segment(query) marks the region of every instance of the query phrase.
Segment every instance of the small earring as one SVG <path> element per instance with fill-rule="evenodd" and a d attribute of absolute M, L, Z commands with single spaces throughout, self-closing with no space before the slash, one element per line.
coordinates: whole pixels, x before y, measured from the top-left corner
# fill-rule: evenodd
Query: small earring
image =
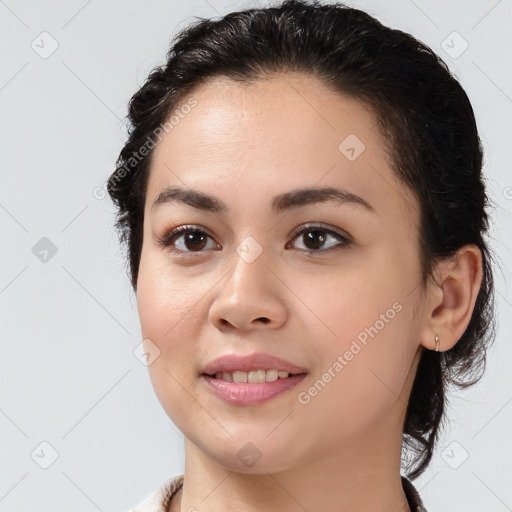
<path fill-rule="evenodd" d="M 435 336 L 435 351 L 438 352 L 439 352 L 439 346 L 440 342 L 439 341 L 439 337 L 437 333 Z"/>

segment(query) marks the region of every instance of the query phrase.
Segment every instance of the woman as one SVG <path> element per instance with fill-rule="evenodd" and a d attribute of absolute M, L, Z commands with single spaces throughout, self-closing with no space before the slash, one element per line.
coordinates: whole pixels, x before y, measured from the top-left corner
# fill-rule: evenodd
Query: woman
<path fill-rule="evenodd" d="M 293 511 L 425 511 L 424 505 L 412 482 L 430 463 L 444 414 L 446 384 L 465 386 L 485 362 L 485 349 L 494 336 L 491 254 L 484 239 L 488 226 L 487 199 L 482 176 L 482 150 L 469 98 L 438 56 L 410 35 L 386 27 L 366 13 L 341 5 L 325 5 L 289 0 L 276 7 L 232 13 L 217 21 L 200 20 L 177 35 L 164 66 L 156 68 L 130 102 L 131 131 L 109 182 L 109 192 L 118 209 L 118 228 L 127 248 L 151 380 L 161 405 L 185 438 L 185 472 L 164 482 L 136 511 Z"/>

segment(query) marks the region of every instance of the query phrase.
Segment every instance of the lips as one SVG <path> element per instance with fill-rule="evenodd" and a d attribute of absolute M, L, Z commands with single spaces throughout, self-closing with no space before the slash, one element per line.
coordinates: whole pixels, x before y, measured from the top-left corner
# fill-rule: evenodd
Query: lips
<path fill-rule="evenodd" d="M 265 369 L 275 369 L 279 371 L 285 371 L 294 375 L 308 373 L 306 369 L 294 363 L 266 353 L 255 353 L 247 355 L 243 355 L 231 353 L 232 354 L 226 354 L 215 359 L 210 362 L 199 372 L 203 375 L 213 376 L 219 372 L 227 372 L 231 373 L 237 371 L 243 371 L 247 372 Z"/>
<path fill-rule="evenodd" d="M 228 382 L 205 375 L 200 376 L 200 381 L 204 383 L 207 389 L 219 398 L 231 405 L 244 407 L 251 406 L 258 406 L 270 400 L 276 399 L 281 396 L 286 395 L 286 391 L 290 391 L 298 385 L 306 378 L 307 374 L 304 373 L 299 375 L 294 375 L 284 379 L 279 379 L 272 382 L 265 382 L 256 384 Z"/>

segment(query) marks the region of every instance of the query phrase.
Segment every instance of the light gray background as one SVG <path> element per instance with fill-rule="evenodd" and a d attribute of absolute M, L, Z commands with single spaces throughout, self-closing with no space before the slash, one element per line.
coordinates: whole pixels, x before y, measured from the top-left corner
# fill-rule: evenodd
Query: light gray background
<path fill-rule="evenodd" d="M 135 300 L 125 273 L 125 265 L 113 227 L 113 206 L 108 197 L 98 200 L 92 192 L 108 178 L 126 135 L 123 121 L 129 99 L 155 65 L 162 64 L 172 35 L 196 16 L 209 17 L 265 3 L 215 0 L 129 2 L 89 0 L 34 2 L 0 1 L 0 128 L 1 162 L 0 214 L 1 230 L 0 302 L 1 355 L 0 406 L 0 511 L 125 511 L 136 505 L 166 479 L 183 471 L 183 437 L 167 417 L 155 396 L 145 367 L 132 353 L 141 342 Z M 510 436 L 512 410 L 510 320 L 512 312 L 510 281 L 512 206 L 511 137 L 512 97 L 510 60 L 512 8 L 511 0 L 451 1 L 430 0 L 354 1 L 349 4 L 367 10 L 386 24 L 412 33 L 442 55 L 459 79 L 472 101 L 486 151 L 485 164 L 490 193 L 498 207 L 493 217 L 493 243 L 506 273 L 496 272 L 497 302 L 500 327 L 495 347 L 490 354 L 486 377 L 474 388 L 451 398 L 450 426 L 431 466 L 415 483 L 430 512 L 512 510 L 512 442 Z M 43 263 L 31 250 L 45 236 L 58 250 Z M 40 467 L 51 463 L 53 449 L 59 456 L 46 470 Z M 470 47 L 454 58 L 466 40 Z M 52 44 L 59 44 L 55 52 L 48 56 Z"/>

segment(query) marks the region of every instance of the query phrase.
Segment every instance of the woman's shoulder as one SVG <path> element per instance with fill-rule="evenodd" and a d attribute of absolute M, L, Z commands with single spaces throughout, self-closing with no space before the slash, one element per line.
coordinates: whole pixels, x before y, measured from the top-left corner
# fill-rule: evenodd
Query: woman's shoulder
<path fill-rule="evenodd" d="M 168 479 L 159 486 L 156 490 L 137 506 L 128 512 L 167 512 L 169 504 L 172 498 L 182 486 L 184 474 L 181 474 Z"/>

